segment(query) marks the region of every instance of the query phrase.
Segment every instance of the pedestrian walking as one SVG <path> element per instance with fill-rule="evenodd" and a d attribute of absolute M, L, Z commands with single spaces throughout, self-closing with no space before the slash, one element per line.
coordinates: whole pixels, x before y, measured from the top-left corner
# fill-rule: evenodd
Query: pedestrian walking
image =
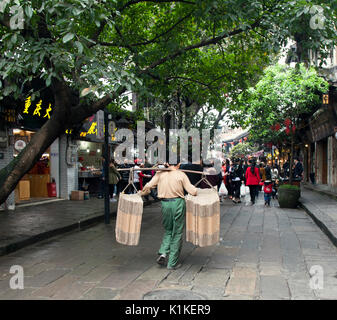
<path fill-rule="evenodd" d="M 203 163 L 203 172 L 205 176 L 207 181 L 214 187 L 217 187 L 220 179 L 221 182 L 221 179 L 219 175 L 214 167 L 214 163 L 212 160 L 209 164 Z M 205 182 L 206 181 L 201 181 L 200 185 L 200 188 L 205 189 L 210 188 L 210 185 Z"/>
<path fill-rule="evenodd" d="M 293 178 L 296 180 L 302 180 L 303 170 L 303 166 L 298 157 L 297 157 L 295 158 L 294 159 L 293 174 Z"/>
<path fill-rule="evenodd" d="M 117 195 L 117 185 L 121 177 L 120 173 L 117 171 L 114 160 L 111 160 L 109 166 L 109 191 L 110 201 L 113 202 L 118 201 L 113 197 Z"/>
<path fill-rule="evenodd" d="M 189 161 L 189 162 L 185 164 L 181 164 L 180 167 L 181 170 L 187 170 L 203 172 L 203 168 L 200 159 L 199 161 L 193 162 Z M 186 172 L 186 174 L 188 177 L 192 185 L 196 185 L 197 182 L 200 181 L 201 177 L 201 174 L 196 173 L 192 173 Z"/>
<path fill-rule="evenodd" d="M 241 203 L 240 197 L 241 198 L 240 194 L 241 182 L 243 179 L 243 175 L 244 175 L 243 171 L 243 167 L 240 163 L 240 159 L 235 159 L 234 162 L 234 164 L 232 168 L 231 175 L 230 175 L 232 183 L 233 189 L 233 202 L 237 204 L 237 203 Z"/>
<path fill-rule="evenodd" d="M 290 165 L 287 159 L 284 163 L 282 169 L 283 167 L 283 178 L 285 179 L 289 178 L 290 170 Z"/>
<path fill-rule="evenodd" d="M 130 170 L 122 170 L 121 172 L 120 170 L 121 179 L 117 185 L 117 190 L 118 194 L 120 193 L 128 186 L 129 182 L 129 178 Z M 127 159 L 126 161 L 125 159 L 124 163 L 118 166 L 119 169 L 129 169 L 133 167 L 132 164 L 128 163 Z M 128 194 L 131 193 L 131 187 L 129 186 L 124 192 Z"/>
<path fill-rule="evenodd" d="M 251 202 L 252 205 L 255 204 L 255 200 L 258 190 L 260 181 L 260 177 L 259 168 L 256 167 L 256 163 L 252 161 L 250 167 L 248 167 L 245 173 L 246 182 L 246 186 L 248 186 L 250 190 L 250 194 Z"/>
<path fill-rule="evenodd" d="M 261 162 L 259 168 L 260 176 L 262 181 L 265 181 L 266 180 L 266 176 L 265 165 L 263 162 Z"/>
<path fill-rule="evenodd" d="M 141 177 L 140 179 L 141 191 L 145 185 L 150 181 L 155 174 L 155 171 L 151 170 L 145 170 L 141 172 L 140 177 Z M 151 189 L 150 195 L 154 200 L 158 200 L 157 196 L 156 195 L 156 189 Z M 146 160 L 145 161 L 144 168 L 150 168 L 152 167 L 150 163 Z M 149 195 L 148 195 L 144 197 L 148 202 L 149 200 Z"/>
<path fill-rule="evenodd" d="M 234 168 L 234 164 L 232 160 L 231 159 L 229 163 L 228 174 L 229 191 L 228 189 L 229 197 L 229 199 L 233 199 L 234 189 L 234 184 L 232 179 L 233 177 Z"/>
<path fill-rule="evenodd" d="M 224 174 L 224 178 L 223 176 L 225 186 L 227 190 L 228 195 L 227 195 L 230 200 L 232 197 L 232 191 L 230 177 L 229 178 L 230 172 L 230 163 L 229 159 L 226 159 L 225 161 L 225 165 L 223 166 Z"/>
<path fill-rule="evenodd" d="M 150 182 L 146 184 L 140 194 L 145 195 L 150 193 L 151 188 L 157 186 L 158 190 L 158 196 L 161 200 L 163 224 L 165 230 L 161 246 L 158 252 L 159 256 L 156 262 L 161 265 L 165 265 L 167 260 L 167 269 L 172 270 L 178 269 L 182 264 L 178 263 L 182 244 L 183 232 L 185 221 L 185 215 L 186 207 L 184 195 L 184 189 L 191 195 L 197 195 L 197 188 L 191 184 L 186 174 L 179 170 L 179 163 L 177 164 L 170 162 L 168 167 L 168 171 L 157 172 Z"/>
<path fill-rule="evenodd" d="M 263 185 L 264 189 L 263 187 L 264 194 L 265 206 L 270 206 L 271 197 L 272 193 L 272 181 L 270 180 L 266 180 Z"/>

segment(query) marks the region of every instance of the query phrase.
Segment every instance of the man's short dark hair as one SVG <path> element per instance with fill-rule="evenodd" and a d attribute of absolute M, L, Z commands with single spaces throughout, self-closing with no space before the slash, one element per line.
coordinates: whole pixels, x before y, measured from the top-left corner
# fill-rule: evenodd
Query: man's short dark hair
<path fill-rule="evenodd" d="M 177 160 L 170 160 L 169 158 L 168 163 L 170 166 L 174 165 L 174 166 L 179 164 L 180 162 L 180 157 L 177 157 Z"/>

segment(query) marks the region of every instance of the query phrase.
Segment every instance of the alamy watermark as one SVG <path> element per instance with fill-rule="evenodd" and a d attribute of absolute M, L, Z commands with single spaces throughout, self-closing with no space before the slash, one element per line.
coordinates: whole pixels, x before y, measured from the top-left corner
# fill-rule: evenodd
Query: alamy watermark
<path fill-rule="evenodd" d="M 18 289 L 23 290 L 24 288 L 24 270 L 22 266 L 18 265 L 12 265 L 9 271 L 11 273 L 9 274 L 14 274 L 10 279 L 9 285 L 12 290 L 16 290 Z"/>
<path fill-rule="evenodd" d="M 17 4 L 13 5 L 11 5 L 9 11 L 10 15 L 9 24 L 11 29 L 13 30 L 24 29 L 24 11 L 23 7 Z M 13 1 L 9 0 L 0 0 L 0 13 L 4 13 L 7 7 Z"/>
<path fill-rule="evenodd" d="M 192 129 L 188 132 L 184 129 L 169 129 L 169 137 L 166 137 L 165 132 L 159 129 L 153 129 L 146 133 L 144 121 L 137 121 L 137 158 L 144 160 L 146 159 L 149 164 L 162 163 L 168 162 L 177 164 L 179 155 L 179 163 L 188 163 L 189 158 L 193 161 L 191 162 L 200 162 L 201 158 L 205 164 L 213 163 L 217 173 L 221 173 L 222 160 L 224 157 L 222 148 L 221 133 L 220 129 L 213 130 L 213 138 L 211 141 L 211 130 L 207 129 L 202 129 L 202 139 L 198 129 Z M 115 148 L 115 160 L 118 164 L 129 163 L 133 163 L 135 154 L 134 137 L 133 131 L 126 129 L 118 129 L 115 134 L 115 140 L 122 142 Z M 191 146 L 192 153 L 190 158 L 189 156 L 189 142 Z M 179 140 L 180 151 L 178 156 L 178 142 Z M 167 138 L 168 140 L 168 151 L 167 148 Z"/>
<path fill-rule="evenodd" d="M 309 284 L 310 288 L 313 290 L 323 290 L 324 288 L 324 271 L 322 266 L 318 265 L 314 265 L 310 268 L 309 272 L 311 277 Z"/>
<path fill-rule="evenodd" d="M 324 29 L 324 23 L 326 19 L 323 13 L 324 11 L 324 10 L 321 6 L 317 5 L 313 5 L 309 11 L 312 16 L 310 20 L 310 27 L 315 30 L 318 29 Z"/>

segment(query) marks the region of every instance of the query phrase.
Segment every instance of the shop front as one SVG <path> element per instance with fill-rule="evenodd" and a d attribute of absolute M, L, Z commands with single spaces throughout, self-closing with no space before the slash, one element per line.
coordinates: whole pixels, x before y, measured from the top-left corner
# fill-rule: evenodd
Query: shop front
<path fill-rule="evenodd" d="M 101 143 L 85 141 L 77 141 L 78 151 L 78 183 L 79 189 L 85 191 L 89 191 L 90 196 L 95 196 L 102 197 L 103 192 L 102 183 L 102 173 L 103 163 L 102 152 L 103 144 Z"/>
<path fill-rule="evenodd" d="M 314 181 L 318 184 L 325 185 L 332 190 L 337 190 L 337 140 L 334 133 L 337 131 L 337 119 L 336 110 L 334 110 L 332 105 L 330 105 L 317 111 L 312 117 L 309 122 L 312 139 L 308 145 L 308 154 L 310 170 L 314 171 L 310 173 L 314 176 Z"/>
<path fill-rule="evenodd" d="M 32 201 L 39 201 L 57 196 L 55 183 L 55 179 L 51 175 L 51 161 L 50 148 L 48 148 L 34 166 L 20 181 L 15 190 L 15 203 L 17 204 Z M 34 134 L 33 131 L 18 129 L 13 129 L 14 143 L 14 152 L 13 156 L 15 159 L 30 141 Z"/>

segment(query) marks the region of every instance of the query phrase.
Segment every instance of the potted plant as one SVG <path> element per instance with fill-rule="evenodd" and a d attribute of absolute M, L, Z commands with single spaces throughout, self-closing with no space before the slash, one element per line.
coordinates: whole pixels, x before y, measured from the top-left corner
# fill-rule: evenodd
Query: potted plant
<path fill-rule="evenodd" d="M 287 184 L 283 184 L 279 186 L 278 193 L 278 201 L 281 208 L 295 208 L 297 207 L 299 203 L 300 193 L 300 187 L 293 185 Z"/>

